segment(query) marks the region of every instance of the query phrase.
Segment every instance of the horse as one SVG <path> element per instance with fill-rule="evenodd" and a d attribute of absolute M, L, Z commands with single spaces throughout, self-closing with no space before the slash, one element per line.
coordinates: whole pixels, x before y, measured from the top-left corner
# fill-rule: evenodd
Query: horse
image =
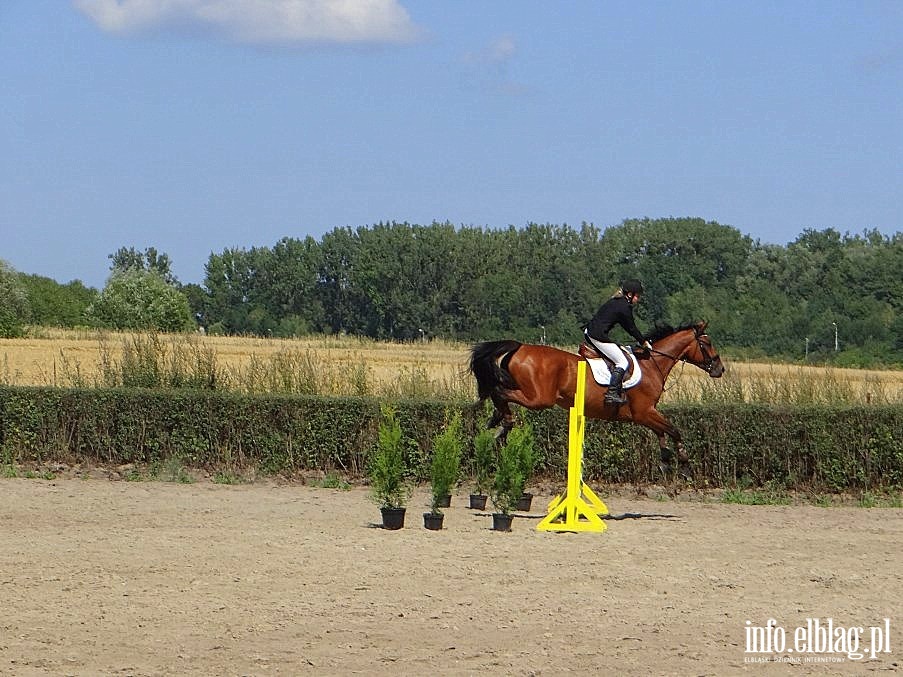
<path fill-rule="evenodd" d="M 670 474 L 674 453 L 668 446 L 668 437 L 676 449 L 680 475 L 690 478 L 689 457 L 683 446 L 681 433 L 656 407 L 664 391 L 668 376 L 677 363 L 683 361 L 698 367 L 714 378 L 721 378 L 726 368 L 706 331 L 707 322 L 696 322 L 675 329 L 668 327 L 657 327 L 648 338 L 653 349 L 635 351 L 637 366 L 642 372 L 639 383 L 624 391 L 628 402 L 621 404 L 603 402 L 607 387 L 598 385 L 588 369 L 586 380 L 585 414 L 588 418 L 631 422 L 651 429 L 658 438 L 662 473 Z M 576 387 L 577 364 L 586 353 L 582 348 L 580 355 L 545 345 L 526 344 L 513 340 L 479 342 L 471 347 L 469 369 L 477 381 L 479 404 L 490 398 L 496 410 L 488 424 L 488 428 L 502 427 L 497 436 L 502 443 L 516 422 L 510 404 L 517 404 L 530 410 L 544 410 L 557 405 L 565 409 L 573 406 Z"/>

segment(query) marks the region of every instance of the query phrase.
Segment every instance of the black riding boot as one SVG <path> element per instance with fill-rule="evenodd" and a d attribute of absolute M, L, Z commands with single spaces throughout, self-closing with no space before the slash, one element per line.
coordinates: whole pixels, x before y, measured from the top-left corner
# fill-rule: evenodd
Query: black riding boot
<path fill-rule="evenodd" d="M 615 367 L 611 372 L 611 377 L 609 386 L 604 398 L 605 404 L 623 404 L 627 402 L 622 390 L 622 383 L 625 373 L 624 369 Z"/>

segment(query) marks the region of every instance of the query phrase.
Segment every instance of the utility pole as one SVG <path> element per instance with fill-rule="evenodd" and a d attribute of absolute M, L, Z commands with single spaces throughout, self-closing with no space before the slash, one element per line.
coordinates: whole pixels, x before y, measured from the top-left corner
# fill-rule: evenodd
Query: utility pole
<path fill-rule="evenodd" d="M 834 350 L 836 353 L 839 349 L 838 336 L 838 330 L 836 322 L 832 322 L 832 323 L 834 330 Z"/>

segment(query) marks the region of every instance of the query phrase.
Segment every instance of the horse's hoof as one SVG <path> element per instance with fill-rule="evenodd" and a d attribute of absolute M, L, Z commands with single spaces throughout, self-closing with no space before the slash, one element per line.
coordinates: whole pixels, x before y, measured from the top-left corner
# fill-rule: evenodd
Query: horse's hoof
<path fill-rule="evenodd" d="M 678 469 L 678 475 L 684 480 L 688 482 L 693 482 L 693 473 L 691 468 L 688 463 L 681 463 Z"/>
<path fill-rule="evenodd" d="M 663 476 L 667 479 L 671 477 L 673 471 L 673 467 L 670 463 L 664 462 L 659 463 L 659 469 Z"/>

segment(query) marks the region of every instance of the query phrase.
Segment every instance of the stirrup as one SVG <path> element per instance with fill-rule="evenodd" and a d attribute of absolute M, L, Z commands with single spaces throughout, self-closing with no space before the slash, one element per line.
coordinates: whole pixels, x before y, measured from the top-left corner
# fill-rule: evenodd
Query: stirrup
<path fill-rule="evenodd" d="M 609 404 L 625 404 L 627 401 L 627 399 L 623 392 L 617 391 L 613 388 L 609 388 L 604 397 L 604 403 Z"/>

